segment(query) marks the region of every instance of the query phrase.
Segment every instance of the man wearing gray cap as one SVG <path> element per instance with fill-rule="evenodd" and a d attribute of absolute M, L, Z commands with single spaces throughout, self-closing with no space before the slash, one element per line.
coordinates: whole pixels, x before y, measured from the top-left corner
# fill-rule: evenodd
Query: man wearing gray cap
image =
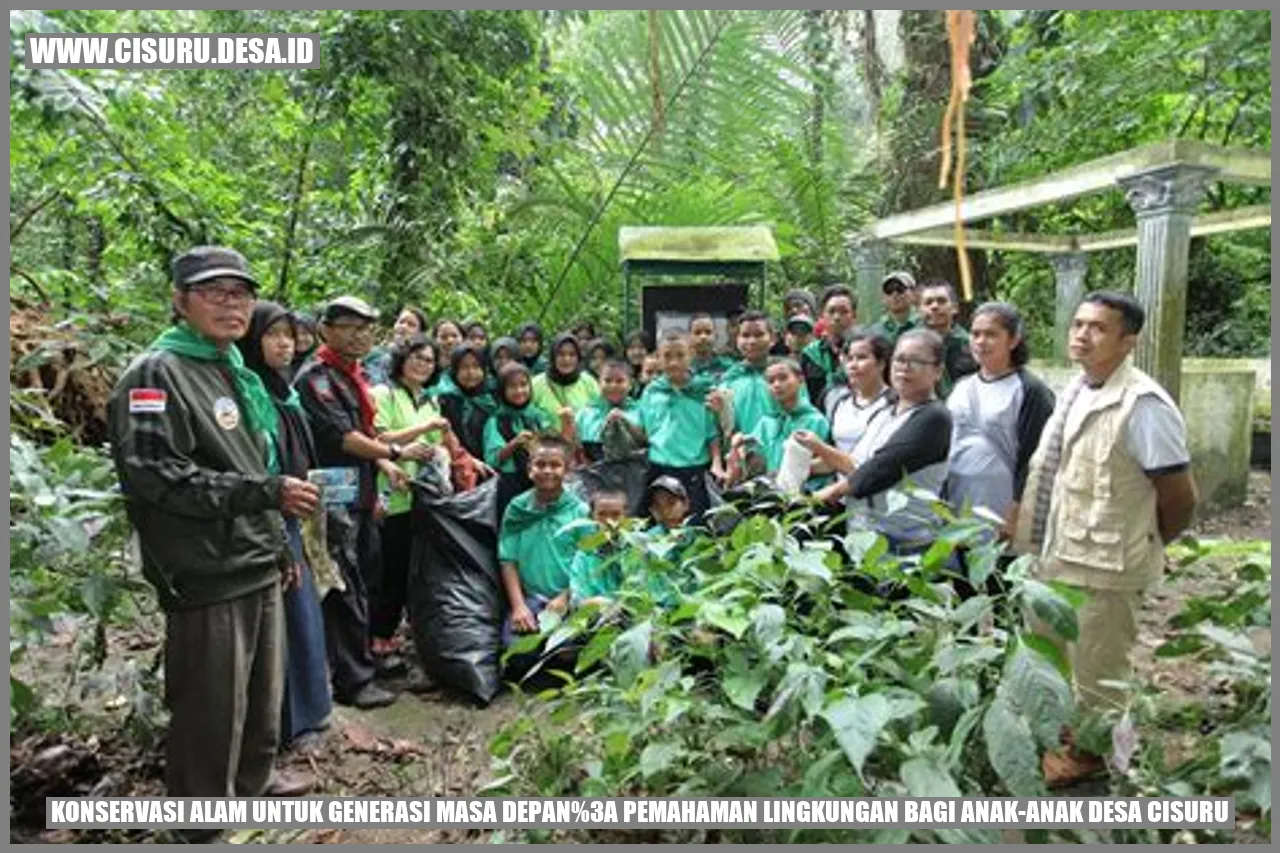
<path fill-rule="evenodd" d="M 143 574 L 154 586 L 166 617 L 164 672 L 165 697 L 171 716 L 166 748 L 166 786 L 169 797 L 300 796 L 314 785 L 308 777 L 272 773 L 280 729 L 285 653 L 281 584 L 289 562 L 282 515 L 305 517 L 318 507 L 319 489 L 301 479 L 267 473 L 267 436 L 275 410 L 259 376 L 247 367 L 233 342 L 246 334 L 257 287 L 241 254 L 221 247 L 197 247 L 174 260 L 172 302 L 177 321 L 125 370 L 108 403 L 111 447 L 129 517 L 140 542 Z"/>
<path fill-rule="evenodd" d="M 888 274 L 882 281 L 882 290 L 886 312 L 884 316 L 872 326 L 873 330 L 895 344 L 899 336 L 905 332 L 921 326 L 921 320 L 915 309 L 916 283 L 914 278 L 909 272 L 899 271 Z"/>
<path fill-rule="evenodd" d="M 432 447 L 416 442 L 408 447 L 378 440 L 374 424 L 374 404 L 361 364 L 372 348 L 379 313 L 361 299 L 344 295 L 326 304 L 319 326 L 324 343 L 298 373 L 294 383 L 314 435 L 320 467 L 356 469 L 359 486 L 354 506 L 327 506 L 327 531 L 330 554 L 341 573 L 345 589 L 331 589 L 322 600 L 334 697 L 339 703 L 367 709 L 394 703 L 396 696 L 373 682 L 376 675 L 403 671 L 403 661 L 391 655 L 376 662 L 371 649 L 369 601 L 376 598 L 381 569 L 378 531 L 374 514 L 377 502 L 376 471 L 399 459 L 424 461 Z M 387 470 L 391 482 L 399 482 L 402 478 Z"/>

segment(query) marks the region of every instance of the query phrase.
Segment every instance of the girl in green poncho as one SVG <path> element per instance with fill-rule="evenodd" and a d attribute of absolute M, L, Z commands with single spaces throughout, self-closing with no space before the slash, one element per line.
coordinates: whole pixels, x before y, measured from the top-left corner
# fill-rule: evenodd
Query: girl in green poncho
<path fill-rule="evenodd" d="M 511 499 L 532 486 L 528 473 L 529 453 L 538 435 L 547 429 L 548 421 L 544 413 L 532 405 L 531 381 L 528 369 L 522 363 L 508 363 L 498 378 L 498 409 L 486 425 L 484 435 L 484 457 L 487 463 L 499 472 L 497 511 L 500 519 Z"/>

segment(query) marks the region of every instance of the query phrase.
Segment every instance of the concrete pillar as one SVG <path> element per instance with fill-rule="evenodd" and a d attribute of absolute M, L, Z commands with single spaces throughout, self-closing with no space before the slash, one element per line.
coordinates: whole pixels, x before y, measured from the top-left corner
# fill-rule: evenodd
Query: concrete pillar
<path fill-rule="evenodd" d="M 887 272 L 887 265 L 889 246 L 885 241 L 864 241 L 852 245 L 851 252 L 855 270 L 858 299 L 857 319 L 859 325 L 867 325 L 882 317 L 884 310 L 883 299 L 880 288 L 881 283 Z"/>
<path fill-rule="evenodd" d="M 1175 400 L 1179 399 L 1182 347 L 1185 327 L 1187 273 L 1191 222 L 1197 206 L 1205 194 L 1208 181 L 1218 170 L 1206 167 L 1176 164 L 1155 169 L 1118 181 L 1136 215 L 1138 236 L 1134 293 L 1146 311 L 1146 323 L 1135 353 L 1136 365 L 1163 385 Z"/>
<path fill-rule="evenodd" d="M 1055 273 L 1055 304 L 1053 350 L 1054 359 L 1059 363 L 1067 363 L 1067 345 L 1069 332 L 1074 313 L 1085 293 L 1085 283 L 1088 267 L 1088 255 L 1084 252 L 1071 252 L 1053 255 L 1050 259 Z"/>

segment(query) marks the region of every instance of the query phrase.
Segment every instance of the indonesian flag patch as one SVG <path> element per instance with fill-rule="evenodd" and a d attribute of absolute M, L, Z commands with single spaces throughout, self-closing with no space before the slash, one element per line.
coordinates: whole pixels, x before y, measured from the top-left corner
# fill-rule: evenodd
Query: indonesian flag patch
<path fill-rule="evenodd" d="M 149 413 L 163 413 L 166 407 L 167 393 L 164 389 L 142 388 L 136 388 L 129 391 L 129 410 L 130 414 Z"/>

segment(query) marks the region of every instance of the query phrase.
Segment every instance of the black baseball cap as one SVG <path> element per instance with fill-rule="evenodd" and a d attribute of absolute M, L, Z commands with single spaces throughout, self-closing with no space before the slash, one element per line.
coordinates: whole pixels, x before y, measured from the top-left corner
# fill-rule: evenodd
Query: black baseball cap
<path fill-rule="evenodd" d="M 174 285 L 184 290 L 200 283 L 218 278 L 233 278 L 244 281 L 255 293 L 259 286 L 257 280 L 250 274 L 246 259 L 239 253 L 229 248 L 218 246 L 199 246 L 189 250 L 174 260 L 171 267 Z"/>
<path fill-rule="evenodd" d="M 664 491 L 686 501 L 690 500 L 687 491 L 682 483 L 675 477 L 668 475 L 664 475 L 655 479 L 649 486 L 647 490 L 650 495 L 656 491 Z"/>

